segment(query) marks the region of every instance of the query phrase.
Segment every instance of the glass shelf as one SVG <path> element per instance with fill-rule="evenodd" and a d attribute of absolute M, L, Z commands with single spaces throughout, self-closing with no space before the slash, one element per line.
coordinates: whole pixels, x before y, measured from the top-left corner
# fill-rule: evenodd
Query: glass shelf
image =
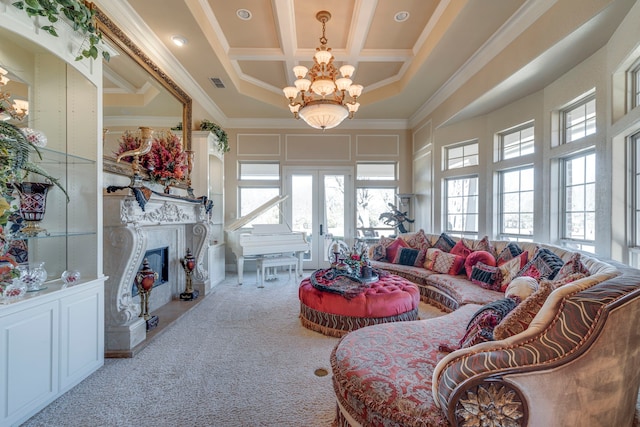
<path fill-rule="evenodd" d="M 78 236 L 97 235 L 96 231 L 80 231 L 78 232 L 50 232 L 47 234 L 43 233 L 35 236 L 30 236 L 15 234 L 11 234 L 9 237 L 10 240 L 21 240 L 44 239 L 50 238 L 71 237 Z"/>
<path fill-rule="evenodd" d="M 78 164 L 95 165 L 96 161 L 94 160 L 71 154 L 43 147 L 44 148 L 38 148 L 42 156 L 42 160 L 35 153 L 31 155 L 31 161 L 40 164 L 62 164 L 69 165 Z"/>

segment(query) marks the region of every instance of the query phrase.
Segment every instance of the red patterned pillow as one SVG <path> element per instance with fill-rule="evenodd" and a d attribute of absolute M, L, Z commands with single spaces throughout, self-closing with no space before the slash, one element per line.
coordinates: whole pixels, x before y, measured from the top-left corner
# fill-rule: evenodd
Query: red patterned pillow
<path fill-rule="evenodd" d="M 407 248 L 408 246 L 405 242 L 405 241 L 399 238 L 397 238 L 389 245 L 385 249 L 387 261 L 392 263 L 396 256 L 397 252 L 400 248 Z"/>
<path fill-rule="evenodd" d="M 461 270 L 464 266 L 465 259 L 463 257 L 445 252 L 440 251 L 436 254 L 432 270 L 436 272 L 446 274 L 453 275 L 457 275 Z"/>
<path fill-rule="evenodd" d="M 561 258 L 550 250 L 546 248 L 540 248 L 533 257 L 522 269 L 518 274 L 518 276 L 527 276 L 532 277 L 538 280 L 543 279 L 553 280 L 564 264 Z"/>
<path fill-rule="evenodd" d="M 391 237 L 381 236 L 379 242 L 381 244 L 386 248 L 387 247 L 396 240 L 395 238 Z"/>
<path fill-rule="evenodd" d="M 472 250 L 468 248 L 465 244 L 462 239 L 457 242 L 449 252 L 450 253 L 456 255 L 462 256 L 463 258 L 467 258 L 472 252 Z"/>
<path fill-rule="evenodd" d="M 487 265 L 482 262 L 477 262 L 472 268 L 469 278 L 471 282 L 483 288 L 498 291 L 500 288 L 500 272 L 498 267 Z"/>
<path fill-rule="evenodd" d="M 488 237 L 489 236 L 485 236 L 472 247 L 474 251 L 484 251 L 493 254 L 495 253 L 495 250 Z"/>
<path fill-rule="evenodd" d="M 526 330 L 554 288 L 551 282 L 547 280 L 542 280 L 537 291 L 532 294 L 512 310 L 495 328 L 493 332 L 494 338 L 498 340 L 504 339 Z"/>
<path fill-rule="evenodd" d="M 582 263 L 581 259 L 581 255 L 578 251 L 571 256 L 571 257 L 560 269 L 553 280 L 561 280 L 570 275 L 576 273 L 581 273 L 586 276 L 590 275 L 588 268 Z"/>
<path fill-rule="evenodd" d="M 510 260 L 523 253 L 523 251 L 517 243 L 513 242 L 509 242 L 502 251 L 498 255 L 496 260 L 499 267 L 504 264 Z"/>
<path fill-rule="evenodd" d="M 429 248 L 426 252 L 425 259 L 424 268 L 433 271 L 433 269 L 437 255 L 441 252 L 441 250 L 434 248 Z"/>
<path fill-rule="evenodd" d="M 494 328 L 503 321 L 506 316 L 516 308 L 516 302 L 508 298 L 504 298 L 487 304 L 478 310 L 467 325 L 467 330 L 459 345 L 462 348 L 470 347 L 481 342 L 492 341 L 494 338 Z"/>
<path fill-rule="evenodd" d="M 504 292 L 512 279 L 516 277 L 523 267 L 527 264 L 528 258 L 528 252 L 522 252 L 521 254 L 505 263 L 499 266 L 501 281 L 500 287 L 500 291 Z"/>
<path fill-rule="evenodd" d="M 471 273 L 473 266 L 480 262 L 484 263 L 485 265 L 495 267 L 496 265 L 496 260 L 493 255 L 489 252 L 485 251 L 475 251 L 470 254 L 466 257 L 465 264 L 465 268 L 468 278 L 471 278 Z"/>
<path fill-rule="evenodd" d="M 427 251 L 417 249 L 409 248 L 399 248 L 393 261 L 394 264 L 397 264 L 411 266 L 422 267 L 424 263 L 425 259 L 425 252 Z"/>

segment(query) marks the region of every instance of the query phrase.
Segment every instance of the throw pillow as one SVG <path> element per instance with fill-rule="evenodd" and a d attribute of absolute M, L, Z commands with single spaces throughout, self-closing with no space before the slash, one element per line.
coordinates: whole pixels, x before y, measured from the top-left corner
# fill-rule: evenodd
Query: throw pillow
<path fill-rule="evenodd" d="M 392 263 L 396 256 L 397 252 L 399 249 L 404 247 L 408 247 L 408 245 L 402 239 L 398 238 L 397 238 L 389 245 L 385 249 L 387 261 Z"/>
<path fill-rule="evenodd" d="M 408 244 L 410 248 L 422 250 L 428 250 L 431 246 L 425 233 L 423 229 L 421 229 L 414 233 L 410 233 L 403 235 L 399 236 Z"/>
<path fill-rule="evenodd" d="M 449 252 L 450 253 L 456 255 L 462 256 L 463 258 L 467 258 L 472 252 L 472 250 L 468 248 L 465 244 L 461 238 L 454 246 Z"/>
<path fill-rule="evenodd" d="M 400 248 L 397 252 L 393 262 L 395 264 L 420 267 L 424 264 L 425 258 L 425 251 L 423 250 L 408 248 Z"/>
<path fill-rule="evenodd" d="M 560 269 L 554 279 L 556 280 L 560 280 L 572 274 L 577 273 L 581 273 L 587 276 L 591 274 L 588 269 L 582 262 L 581 259 L 581 255 L 578 251 L 571 256 L 571 257 Z"/>
<path fill-rule="evenodd" d="M 502 251 L 501 251 L 496 260 L 498 267 L 504 264 L 510 260 L 524 252 L 517 243 L 513 242 L 509 242 Z"/>
<path fill-rule="evenodd" d="M 516 276 L 527 276 L 532 277 L 538 280 L 543 279 L 548 279 L 553 280 L 564 264 L 564 263 L 560 257 L 548 249 L 544 248 L 540 248 L 533 257 L 522 269 Z"/>
<path fill-rule="evenodd" d="M 378 261 L 382 261 L 386 259 L 386 249 L 384 245 L 379 243 L 377 243 L 370 247 L 369 252 L 369 256 L 371 260 Z"/>
<path fill-rule="evenodd" d="M 493 246 L 490 242 L 488 236 L 484 236 L 480 241 L 476 242 L 474 246 L 472 246 L 473 250 L 476 251 L 483 251 L 488 252 L 492 254 L 495 253 L 494 247 Z"/>
<path fill-rule="evenodd" d="M 383 245 L 385 248 L 395 241 L 395 238 L 391 237 L 381 236 L 383 237 L 380 237 L 379 243 Z"/>
<path fill-rule="evenodd" d="M 460 256 L 441 251 L 437 252 L 437 253 L 433 262 L 433 266 L 432 270 L 438 273 L 448 274 L 453 275 L 457 275 L 464 266 L 464 258 Z"/>
<path fill-rule="evenodd" d="M 530 277 L 517 277 L 512 280 L 507 287 L 505 291 L 505 297 L 510 298 L 516 299 L 518 301 L 523 301 L 535 292 L 539 287 L 538 282 L 534 278 Z"/>
<path fill-rule="evenodd" d="M 498 267 L 487 265 L 482 262 L 477 262 L 473 267 L 469 277 L 471 282 L 483 288 L 498 291 L 500 288 L 500 279 L 499 275 L 500 273 Z"/>
<path fill-rule="evenodd" d="M 520 271 L 527 263 L 528 257 L 528 252 L 523 252 L 514 258 L 503 264 L 499 266 L 501 282 L 500 285 L 500 291 L 504 292 L 509 284 L 516 276 Z"/>
<path fill-rule="evenodd" d="M 485 251 L 475 251 L 470 254 L 466 257 L 465 264 L 465 269 L 468 278 L 471 278 L 471 273 L 473 266 L 480 262 L 488 266 L 496 267 L 496 260 L 493 255 L 489 252 Z"/>
<path fill-rule="evenodd" d="M 495 328 L 493 332 L 494 339 L 501 340 L 509 337 L 526 330 L 535 316 L 539 311 L 546 300 L 555 287 L 547 280 L 542 280 L 537 291 L 535 292 L 512 310 Z"/>
<path fill-rule="evenodd" d="M 433 247 L 441 250 L 444 252 L 450 252 L 453 247 L 454 247 L 456 243 L 450 236 L 445 233 L 441 233 L 440 237 L 438 239 L 433 246 Z"/>
<path fill-rule="evenodd" d="M 482 342 L 491 341 L 494 339 L 494 329 L 510 312 L 516 308 L 517 303 L 513 300 L 509 298 L 504 298 L 487 304 L 478 310 L 471 319 L 467 326 L 466 332 L 459 344 L 460 348 L 466 348 Z"/>
<path fill-rule="evenodd" d="M 441 250 L 434 248 L 429 248 L 426 252 L 425 259 L 424 268 L 433 271 L 436 258 L 438 254 L 438 253 L 442 252 Z"/>

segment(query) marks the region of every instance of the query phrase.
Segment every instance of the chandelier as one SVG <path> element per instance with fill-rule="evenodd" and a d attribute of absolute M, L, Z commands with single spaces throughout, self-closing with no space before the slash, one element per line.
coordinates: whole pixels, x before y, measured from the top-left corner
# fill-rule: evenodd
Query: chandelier
<path fill-rule="evenodd" d="M 294 74 L 297 79 L 294 86 L 288 86 L 283 89 L 284 94 L 289 100 L 289 108 L 296 119 L 301 118 L 312 127 L 324 130 L 336 127 L 347 117 L 352 118 L 360 105 L 357 101 L 363 90 L 363 86 L 352 82 L 351 78 L 356 68 L 350 65 L 343 65 L 338 71 L 333 64 L 334 58 L 330 48 L 326 46 L 325 25 L 331 19 L 331 14 L 326 11 L 321 11 L 316 14 L 316 19 L 322 23 L 322 35 L 320 39 L 320 47 L 316 48 L 316 52 L 313 59 L 314 65 L 310 70 L 300 65 L 293 67 Z M 309 78 L 305 78 L 308 72 Z"/>

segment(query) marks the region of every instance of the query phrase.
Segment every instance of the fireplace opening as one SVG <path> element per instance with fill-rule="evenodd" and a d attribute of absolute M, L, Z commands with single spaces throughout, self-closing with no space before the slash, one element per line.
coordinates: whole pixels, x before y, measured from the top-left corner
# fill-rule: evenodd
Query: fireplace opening
<path fill-rule="evenodd" d="M 158 273 L 158 279 L 154 282 L 153 287 L 157 287 L 169 281 L 169 264 L 168 260 L 169 252 L 169 247 L 164 247 L 146 251 L 145 256 L 143 259 L 146 258 L 150 267 L 153 271 Z M 134 278 L 131 295 L 134 296 L 138 295 L 138 289 Z M 142 267 L 142 261 L 137 271 L 139 271 Z"/>

